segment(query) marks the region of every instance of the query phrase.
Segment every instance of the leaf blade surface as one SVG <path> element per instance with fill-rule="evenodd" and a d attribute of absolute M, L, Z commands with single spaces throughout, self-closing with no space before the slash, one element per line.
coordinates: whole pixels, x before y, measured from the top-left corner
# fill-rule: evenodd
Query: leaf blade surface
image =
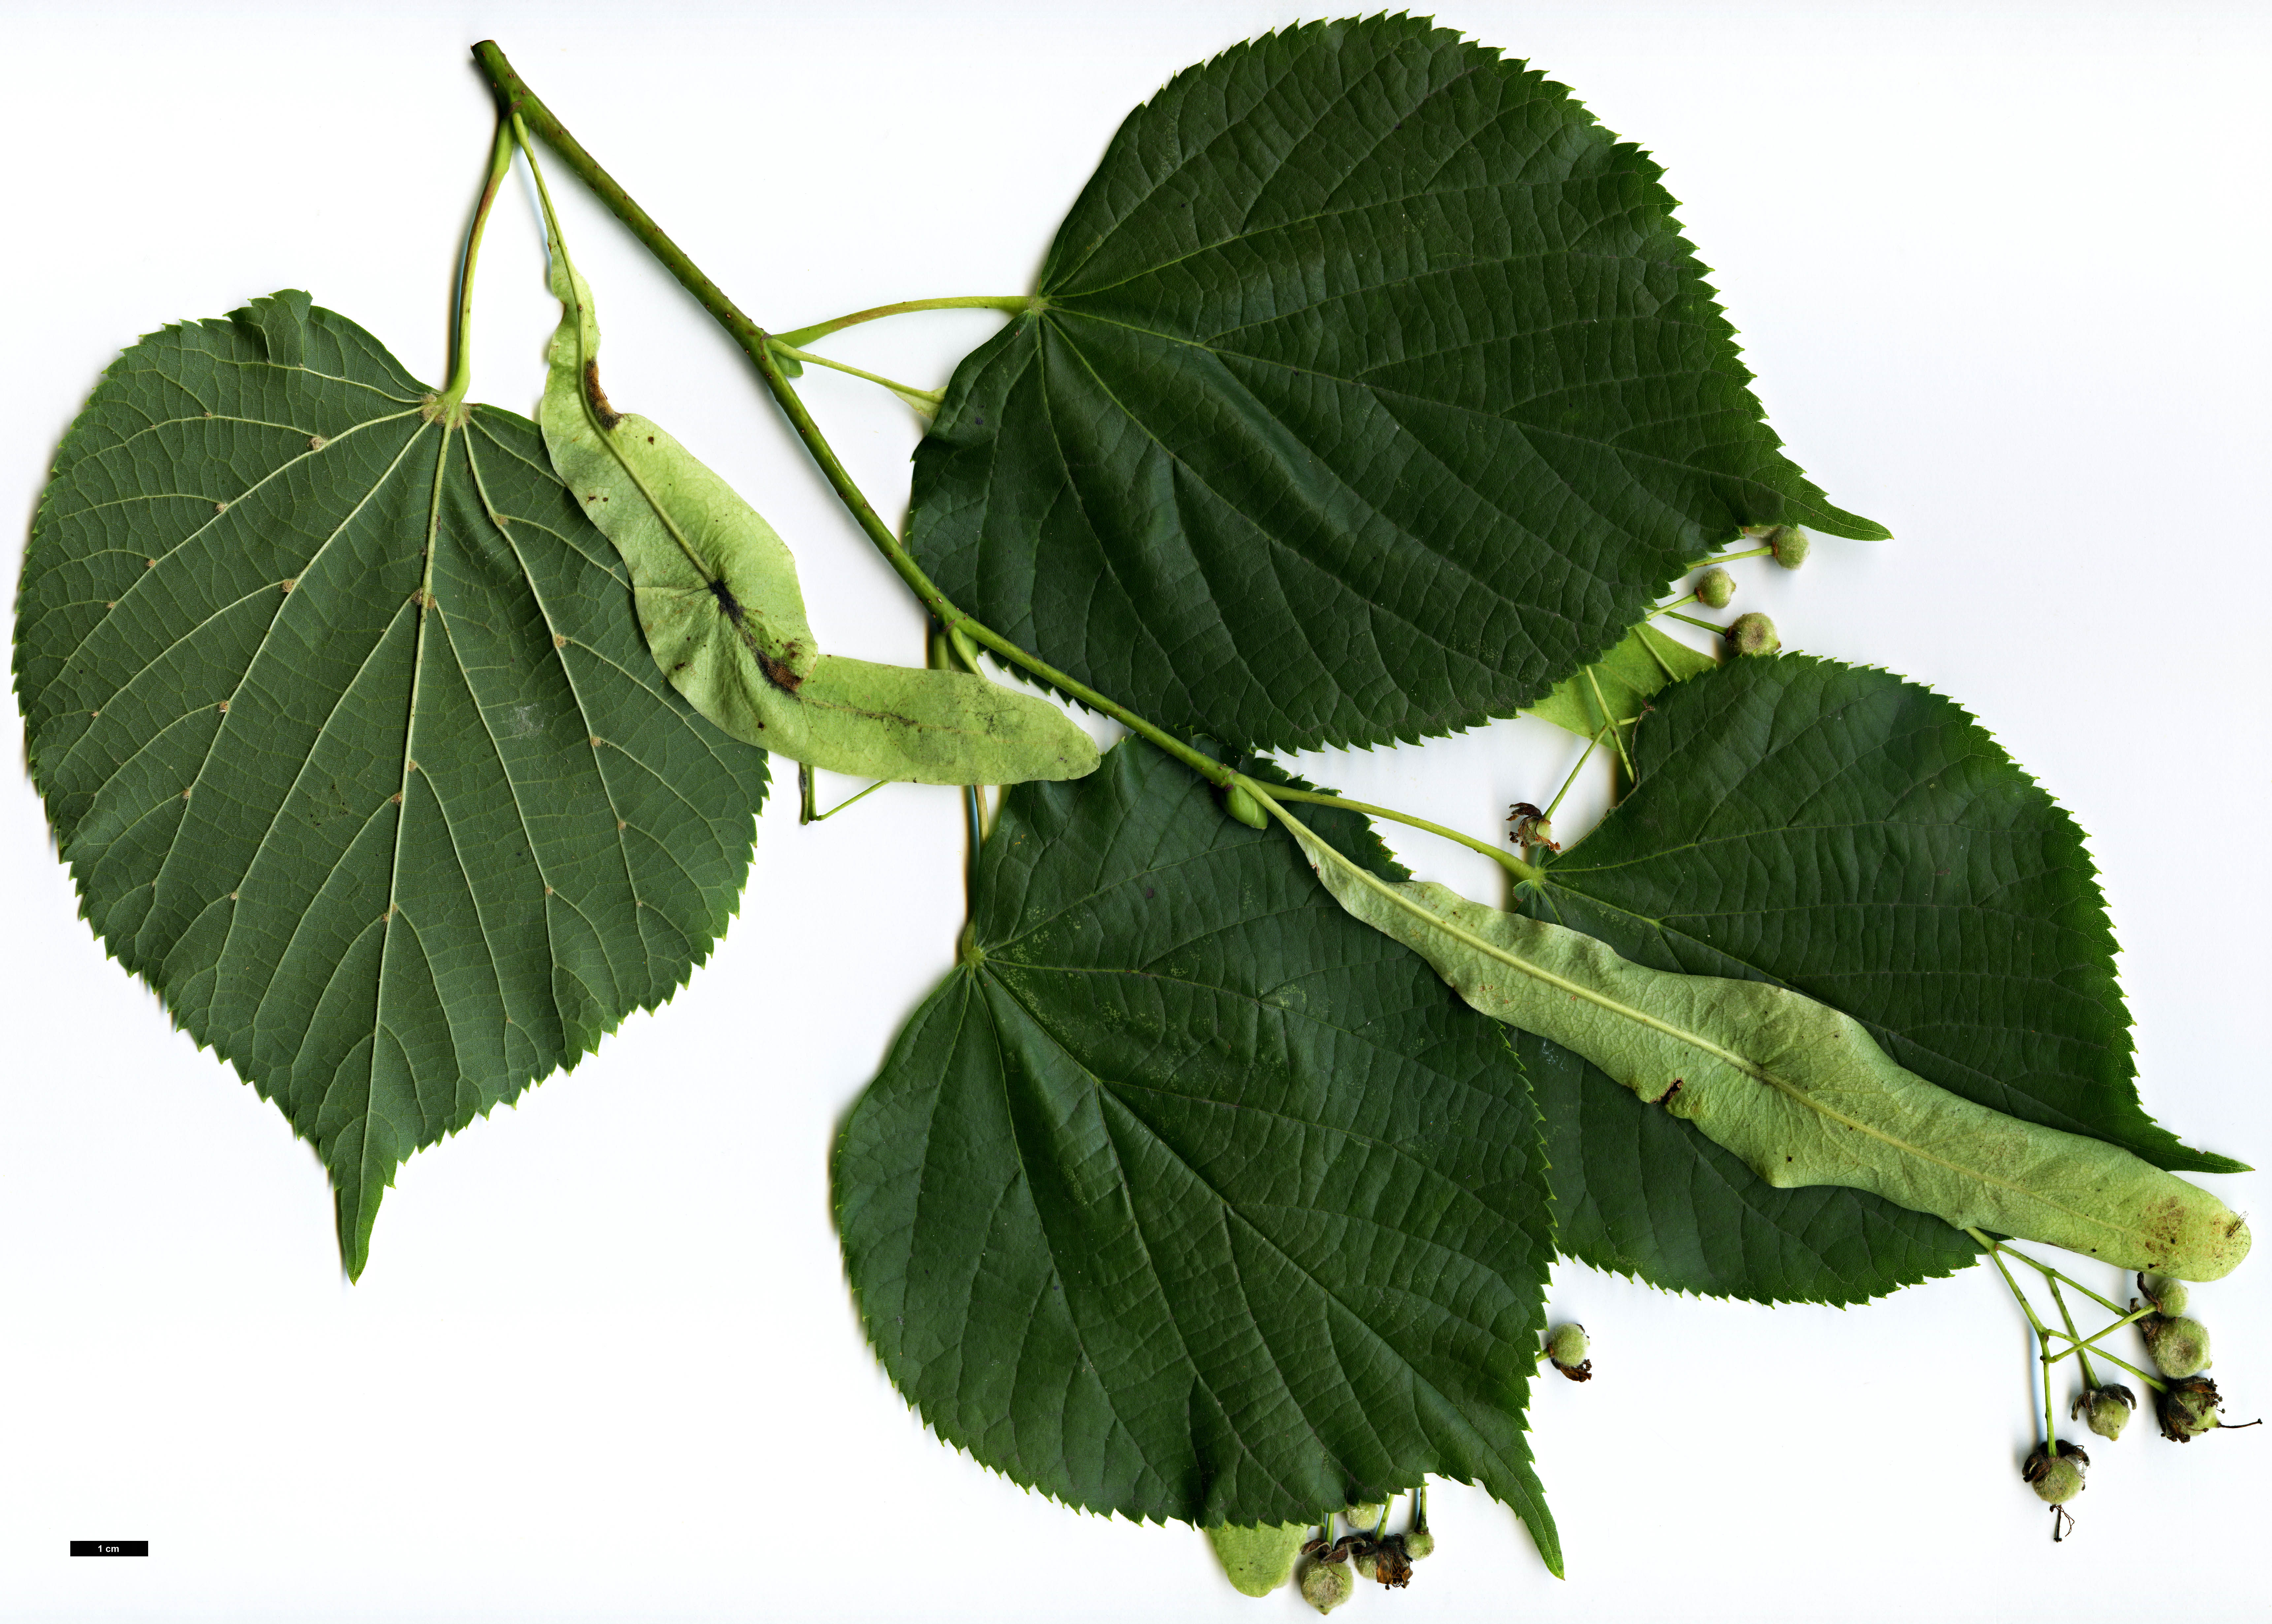
<path fill-rule="evenodd" d="M 1444 733 L 1526 706 L 1613 644 L 1687 561 L 1769 514 L 1845 536 L 1884 532 L 1830 506 L 1781 452 L 1650 160 L 1602 130 L 1560 86 L 1416 19 L 1385 18 L 1301 26 L 1237 47 L 1179 76 L 1126 121 L 1058 235 L 1040 278 L 1040 305 L 964 361 L 917 458 L 910 546 L 946 593 L 1066 671 L 1163 724 L 1264 749 L 1373 742 Z"/>
<path fill-rule="evenodd" d="M 1339 915 L 1283 842 L 1223 818 L 1205 786 L 1164 756 L 1130 741 L 1082 784 L 1013 791 L 983 861 L 970 950 L 913 1019 L 839 1139 L 834 1197 L 848 1267 L 869 1333 L 894 1382 L 942 1436 L 1013 1478 L 1080 1507 L 1208 1525 L 1289 1523 L 1312 1506 L 1375 1499 L 1431 1473 L 1479 1480 L 1525 1518 L 1551 1566 L 1559 1557 L 1516 1420 L 1535 1357 L 1545 1258 L 1551 1250 L 1534 1118 L 1503 1040 L 1447 998 L 1424 965 Z"/>
<path fill-rule="evenodd" d="M 288 292 L 220 320 L 172 327 L 130 348 L 106 375 L 66 440 L 38 515 L 19 606 L 16 669 L 34 776 L 90 922 L 125 967 L 157 989 L 176 1022 L 228 1061 L 315 1145 L 335 1186 L 344 1262 L 359 1274 L 381 1196 L 400 1162 L 587 1052 L 628 1012 L 667 999 L 726 926 L 744 879 L 765 758 L 702 723 L 651 671 L 615 557 L 549 472 L 533 423 L 487 406 L 452 424 L 368 332 Z"/>

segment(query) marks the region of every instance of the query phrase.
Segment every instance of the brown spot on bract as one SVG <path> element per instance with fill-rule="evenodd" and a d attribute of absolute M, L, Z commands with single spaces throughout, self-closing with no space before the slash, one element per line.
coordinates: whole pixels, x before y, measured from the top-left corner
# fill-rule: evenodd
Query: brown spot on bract
<path fill-rule="evenodd" d="M 101 713 L 99 708 L 89 712 L 90 718 L 92 719 L 99 719 Z"/>
<path fill-rule="evenodd" d="M 564 634 L 556 634 L 553 638 L 553 644 L 556 648 L 564 647 L 569 640 Z"/>
<path fill-rule="evenodd" d="M 555 889 L 549 884 L 544 887 L 544 894 L 548 897 L 551 896 L 555 894 Z"/>
<path fill-rule="evenodd" d="M 786 661 L 775 659 L 761 652 L 755 652 L 755 657 L 762 674 L 770 683 L 785 692 L 795 693 L 801 685 L 803 678 Z"/>
<path fill-rule="evenodd" d="M 233 890 L 228 896 L 228 899 L 233 902 L 238 900 L 239 893 Z"/>
<path fill-rule="evenodd" d="M 618 819 L 616 825 L 617 831 L 621 832 L 628 828 L 626 820 Z"/>
<path fill-rule="evenodd" d="M 721 578 L 713 580 L 709 585 L 709 590 L 731 623 L 738 628 L 743 622 L 744 611 L 725 581 Z"/>
<path fill-rule="evenodd" d="M 111 600 L 105 603 L 105 607 L 107 611 L 115 609 L 116 606 L 115 600 Z"/>
<path fill-rule="evenodd" d="M 587 737 L 590 748 L 597 749 L 602 745 L 603 741 L 598 735 L 592 735 Z"/>
<path fill-rule="evenodd" d="M 587 399 L 602 429 L 612 431 L 622 420 L 622 415 L 612 408 L 600 384 L 596 359 L 587 361 L 585 370 L 585 388 Z"/>
<path fill-rule="evenodd" d="M 419 764 L 415 759 L 407 760 L 406 771 L 409 772 L 415 772 L 419 771 Z"/>
<path fill-rule="evenodd" d="M 191 799 L 192 792 L 192 788 L 185 788 L 182 793 L 181 798 L 185 801 Z"/>
<path fill-rule="evenodd" d="M 218 701 L 217 709 L 220 713 L 225 714 L 228 711 L 230 704 L 229 700 Z"/>
<path fill-rule="evenodd" d="M 399 805 L 403 802 L 403 793 L 398 790 L 390 798 L 392 803 Z"/>
<path fill-rule="evenodd" d="M 288 594 L 294 590 L 297 584 L 296 577 L 288 577 L 280 582 L 280 589 L 284 593 Z"/>
<path fill-rule="evenodd" d="M 226 512 L 229 504 L 225 501 L 216 501 L 213 505 L 213 510 L 218 515 Z"/>
<path fill-rule="evenodd" d="M 328 442 L 325 436 L 319 434 L 310 436 L 309 441 L 309 445 L 311 451 L 319 451 L 325 448 Z"/>
<path fill-rule="evenodd" d="M 153 558 L 146 559 L 146 569 L 153 569 L 156 567 L 157 560 Z"/>

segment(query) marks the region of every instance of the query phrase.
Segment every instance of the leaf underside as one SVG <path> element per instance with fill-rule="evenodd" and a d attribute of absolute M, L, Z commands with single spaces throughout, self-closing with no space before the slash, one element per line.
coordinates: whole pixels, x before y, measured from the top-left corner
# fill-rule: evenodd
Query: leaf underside
<path fill-rule="evenodd" d="M 334 1183 L 346 1267 L 359 1274 L 381 1196 L 399 1163 L 588 1051 L 628 1013 L 666 1000 L 727 925 L 746 874 L 766 758 L 703 722 L 661 680 L 640 639 L 619 561 L 552 475 L 533 423 L 488 406 L 452 428 L 421 407 L 432 395 L 354 324 L 287 291 L 220 319 L 173 326 L 135 345 L 108 370 L 64 443 L 35 522 L 18 609 L 16 672 L 34 776 L 89 922 L 123 965 L 157 989 L 176 1023 L 222 1055 L 316 1147 Z"/>
<path fill-rule="evenodd" d="M 2137 1099 L 2126 1012 L 2113 971 L 2114 943 L 2089 856 L 2073 821 L 1956 704 L 1889 674 L 1788 655 L 1744 660 L 1663 690 L 1636 740 L 1637 788 L 1586 840 L 1545 862 L 1545 883 L 1518 891 L 1523 910 L 1599 937 L 1624 957 L 1655 968 L 1785 985 L 1855 1017 L 1895 1062 L 1940 1086 L 2011 1115 L 2111 1142 L 2164 1168 L 2230 1172 L 2238 1164 L 2186 1148 L 2147 1117 Z M 1671 1288 L 1769 1300 L 1857 1300 L 1962 1266 L 1975 1248 L 1944 1224 L 1854 1191 L 1772 1189 L 1685 1124 L 1643 1104 L 1580 1058 L 1528 1036 L 1520 1044 L 1547 1117 L 1561 1248 L 1574 1256 Z"/>
<path fill-rule="evenodd" d="M 1180 75 L 1126 120 L 1056 238 L 1038 283 L 1042 304 L 964 360 L 916 461 L 910 546 L 946 594 L 1066 671 L 1163 725 L 1257 748 L 1298 749 L 1438 735 L 1528 706 L 1618 640 L 1673 575 L 1745 525 L 1786 521 L 1856 538 L 1884 532 L 1827 503 L 1765 426 L 1729 324 L 1676 224 L 1655 162 L 1602 129 L 1563 86 L 1419 19 L 1309 24 L 1237 47 Z"/>
<path fill-rule="evenodd" d="M 1536 1352 L 1551 1237 L 1535 1111 L 1501 1030 L 1461 1006 L 1418 959 L 1341 914 L 1284 838 L 1224 817 L 1206 786 L 1163 756 L 1132 740 L 1086 781 L 1013 790 L 982 857 L 971 952 L 916 1013 L 848 1121 L 836 1153 L 834 1194 L 848 1268 L 869 1334 L 894 1382 L 943 1438 L 1015 1479 L 1082 1509 L 1206 1525 L 1290 1523 L 1439 1476 L 1477 1481 L 1523 1516 L 1551 1567 L 1560 1558 L 1519 1425 Z"/>

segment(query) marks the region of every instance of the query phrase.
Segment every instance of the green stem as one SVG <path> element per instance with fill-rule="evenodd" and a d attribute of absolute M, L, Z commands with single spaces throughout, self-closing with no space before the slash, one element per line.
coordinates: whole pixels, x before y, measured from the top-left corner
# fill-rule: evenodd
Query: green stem
<path fill-rule="evenodd" d="M 1543 878 L 1542 871 L 1518 858 L 1491 845 L 1432 822 L 1390 808 L 1328 793 L 1297 790 L 1280 786 L 1267 786 L 1270 796 L 1278 800 L 1333 806 L 1414 827 L 1454 842 L 1489 857 L 1509 870 L 1519 881 L 1536 882 Z"/>
<path fill-rule="evenodd" d="M 1726 637 L 1726 628 L 1696 617 L 1678 613 L 1668 608 L 1663 612 L 1670 618 L 1710 631 L 1717 637 Z"/>
<path fill-rule="evenodd" d="M 1588 741 L 1586 749 L 1541 816 L 1540 821 L 1550 823 L 1555 812 L 1606 733 L 1615 726 L 1606 720 L 1602 728 L 1597 728 Z"/>
<path fill-rule="evenodd" d="M 2123 1360 L 2101 1347 L 2099 1352 L 2102 1358 L 2136 1377 L 2156 1391 L 2167 1391 L 2165 1382 Z"/>
<path fill-rule="evenodd" d="M 1585 667 L 1585 674 L 1592 689 L 1596 703 L 1610 729 L 1610 737 L 1625 768 L 1628 779 L 1637 781 L 1637 776 L 1623 740 L 1617 731 L 1616 719 L 1607 704 L 1594 669 L 1591 666 Z"/>
<path fill-rule="evenodd" d="M 908 301 L 871 308 L 779 335 L 781 343 L 803 346 L 836 332 L 879 318 L 908 313 L 951 309 L 988 309 L 1015 316 L 1040 307 L 1043 302 L 1039 297 L 1022 295 L 985 295 L 949 297 Z"/>
<path fill-rule="evenodd" d="M 2095 1388 L 2098 1385 L 2090 1365 L 2085 1344 L 2080 1336 L 2073 1316 L 2065 1300 L 2057 1280 L 2049 1281 L 2051 1292 L 2066 1328 L 2069 1341 L 2075 1345 L 2058 1357 L 2064 1359 L 2068 1352 L 2075 1354 L 2085 1388 Z M 2103 1336 L 2107 1331 L 2101 1331 L 2096 1335 Z"/>
<path fill-rule="evenodd" d="M 956 607 L 922 571 L 850 477 L 780 368 L 767 333 L 737 308 L 572 136 L 512 68 L 493 41 L 475 47 L 475 57 L 508 110 L 549 145 L 635 237 L 646 246 L 744 352 L 847 510 L 928 612 L 952 632 L 957 630 L 1079 702 L 1118 721 L 1220 787 L 1236 777 L 1232 771 L 1001 636 Z M 973 300 L 966 302 L 1010 308 L 1005 300 Z M 940 308 L 918 301 L 906 308 Z"/>
<path fill-rule="evenodd" d="M 2111 1313 L 2122 1315 L 2127 1312 L 2123 1307 L 2105 1298 L 2065 1273 L 2021 1251 L 2008 1243 L 1988 1241 L 1989 1245 L 2026 1263 L 2050 1280 L 2061 1282 L 2070 1286 Z"/>
<path fill-rule="evenodd" d="M 846 808 L 889 783 L 903 781 L 887 778 L 878 780 L 825 813 L 819 813 L 804 821 L 815 823 L 824 821 Z"/>
<path fill-rule="evenodd" d="M 1987 1248 L 1990 1259 L 2001 1275 L 2036 1335 L 2039 1352 L 2037 1362 L 2043 1401 L 2044 1445 L 2047 1450 L 2055 1446 L 2057 1436 L 2052 1403 L 2049 1343 L 2050 1333 L 2037 1315 L 2000 1255 L 2000 1247 L 1978 1230 L 1968 1227 L 1965 1233 Z"/>
<path fill-rule="evenodd" d="M 471 371 L 469 333 L 473 292 L 479 252 L 490 213 L 510 169 L 515 142 L 509 118 L 501 115 L 494 138 L 488 173 L 470 221 L 459 272 L 457 294 L 450 335 L 450 360 L 447 381 L 438 401 L 445 409 L 459 407 L 469 389 Z"/>
<path fill-rule="evenodd" d="M 922 403 L 923 407 L 934 413 L 943 401 L 944 391 L 923 390 L 796 347 L 777 336 L 770 341 L 775 355 L 786 355 L 803 362 L 819 366 L 881 385 L 912 405 Z"/>
<path fill-rule="evenodd" d="M 557 119 L 519 76 L 493 41 L 483 41 L 474 47 L 474 57 L 497 95 L 505 115 L 521 117 L 528 130 L 551 147 L 583 183 L 753 359 L 763 352 L 766 337 L 693 263 Z"/>
<path fill-rule="evenodd" d="M 1689 571 L 1773 555 L 1773 546 L 1761 546 L 1749 550 L 1718 555 L 1694 562 L 1686 567 Z"/>
<path fill-rule="evenodd" d="M 1698 595 L 1693 591 L 1682 596 L 1653 608 L 1648 618 L 1653 618 L 1658 615 L 1669 614 L 1683 605 L 1695 600 Z"/>
<path fill-rule="evenodd" d="M 2075 1353 L 2082 1363 L 2088 1381 L 2088 1356 L 2084 1350 L 2095 1350 L 2104 1357 L 2111 1357 L 2109 1351 L 2100 1345 L 2100 1339 L 2143 1318 L 2156 1311 L 2149 1306 L 2107 1325 L 2088 1337 L 2075 1337 L 2072 1332 L 2066 1333 L 2074 1345 L 2054 1356 L 2053 1362 L 2066 1357 L 2069 1352 Z M 2058 1296 L 2058 1284 L 2052 1282 L 2054 1297 Z"/>

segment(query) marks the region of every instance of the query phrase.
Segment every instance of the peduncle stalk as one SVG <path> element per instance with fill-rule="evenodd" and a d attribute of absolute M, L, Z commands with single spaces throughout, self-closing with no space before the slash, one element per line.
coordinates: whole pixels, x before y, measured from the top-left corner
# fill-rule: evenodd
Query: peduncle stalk
<path fill-rule="evenodd" d="M 1268 795 L 1274 801 L 1304 802 L 1334 807 L 1410 826 L 1457 843 L 1487 856 L 1505 868 L 1520 882 L 1537 882 L 1543 878 L 1543 871 L 1514 856 L 1487 843 L 1430 821 L 1390 808 L 1328 793 L 1297 790 L 1281 786 L 1267 786 Z"/>

